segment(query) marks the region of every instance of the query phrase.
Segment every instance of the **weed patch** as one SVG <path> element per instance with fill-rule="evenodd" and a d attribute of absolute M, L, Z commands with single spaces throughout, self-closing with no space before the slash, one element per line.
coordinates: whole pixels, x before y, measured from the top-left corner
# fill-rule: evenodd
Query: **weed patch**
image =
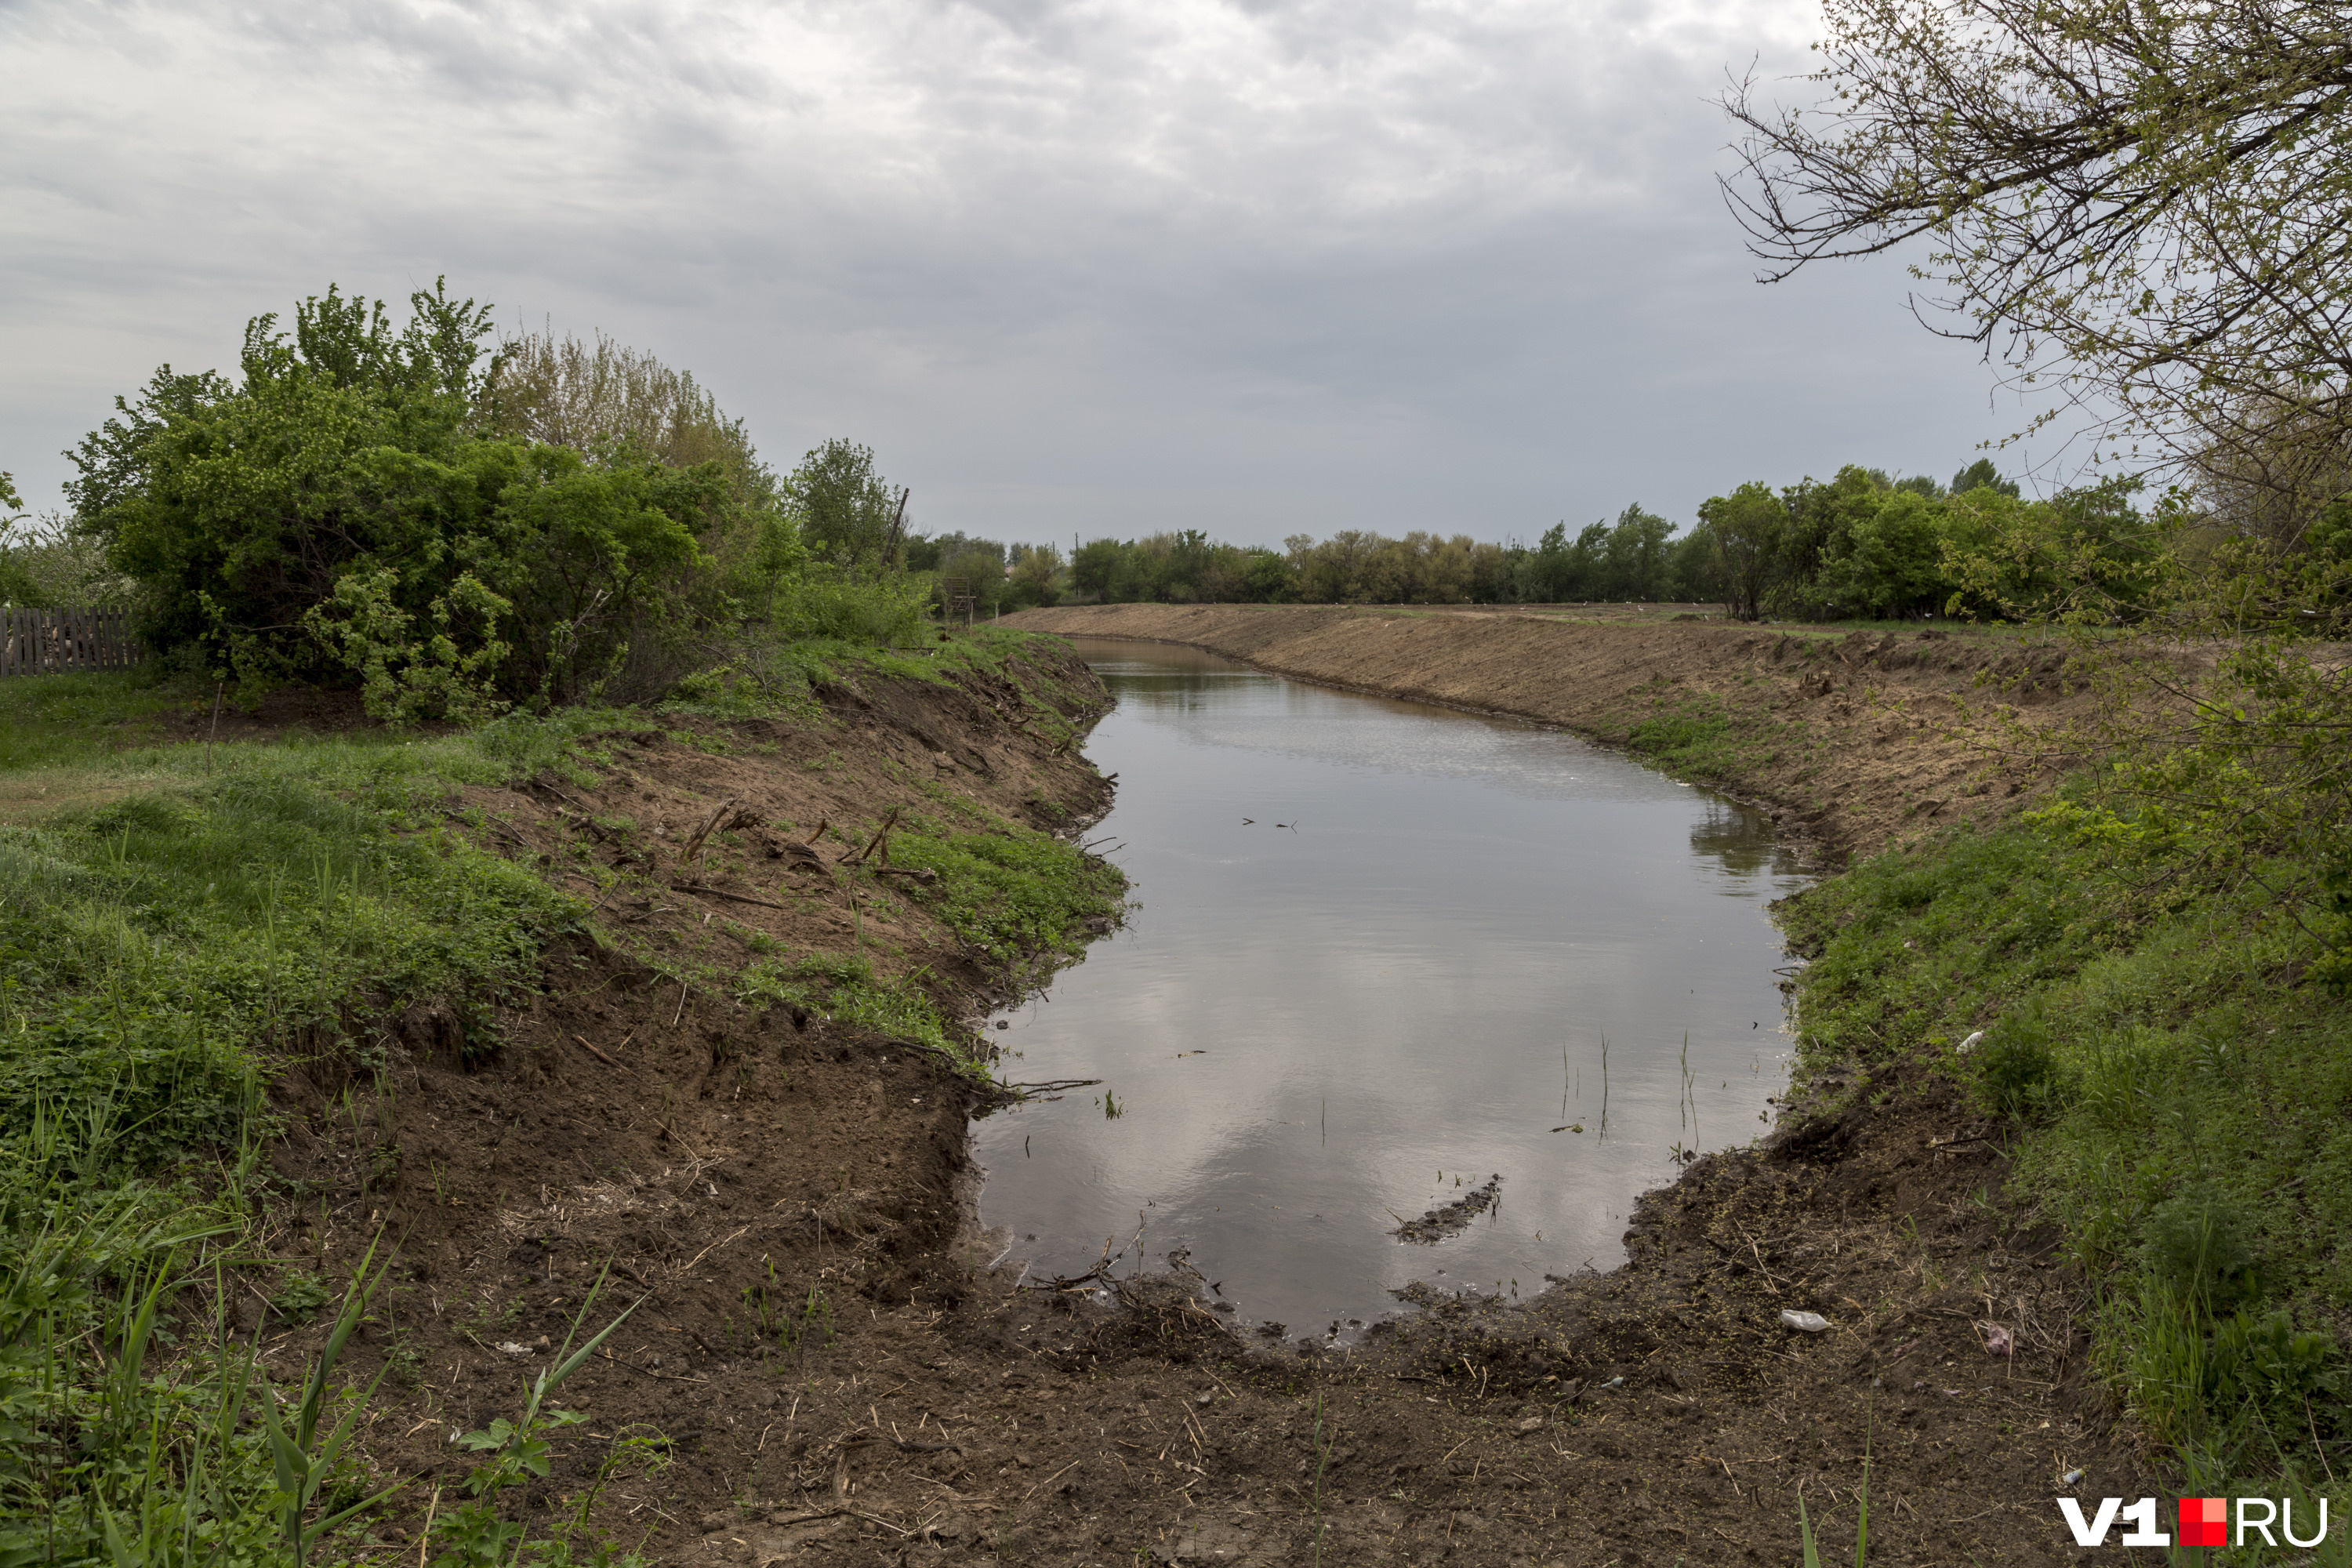
<path fill-rule="evenodd" d="M 2080 1260 L 2102 1284 L 2096 1361 L 2152 1435 L 2207 1476 L 2343 1472 L 2352 1436 L 2334 1393 L 2345 1367 L 2344 1313 L 2352 1304 L 2352 1131 L 2340 1110 L 2352 1098 L 2352 1024 L 2336 996 L 2304 982 L 2317 940 L 2278 914 L 2258 873 L 2226 888 L 2172 889 L 2108 844 L 2070 831 L 2068 813 L 2055 812 L 1990 833 L 1957 831 L 1921 847 L 1878 856 L 1797 898 L 1785 913 L 1795 945 L 1813 959 L 1799 982 L 1800 1077 L 1834 1065 L 1869 1068 L 1924 1046 L 2019 1131 L 2012 1197 L 2063 1223 Z"/>
<path fill-rule="evenodd" d="M 1658 697 L 1647 713 L 1633 710 L 1616 715 L 1611 726 L 1618 731 L 1625 746 L 1675 774 L 1697 780 L 1730 780 L 1772 763 L 1781 744 L 1801 743 L 1801 724 L 1780 720 L 1761 711 L 1742 712 L 1714 695 L 1701 695 L 1673 701 Z"/>
<path fill-rule="evenodd" d="M 1117 919 L 1122 909 L 1126 880 L 1117 868 L 1045 833 L 1013 827 L 993 832 L 956 832 L 935 819 L 916 819 L 909 831 L 893 837 L 892 858 L 903 866 L 937 872 L 937 881 L 919 885 L 913 896 L 991 964 L 1015 973 L 1038 973 L 1080 956 L 1086 942 Z"/>

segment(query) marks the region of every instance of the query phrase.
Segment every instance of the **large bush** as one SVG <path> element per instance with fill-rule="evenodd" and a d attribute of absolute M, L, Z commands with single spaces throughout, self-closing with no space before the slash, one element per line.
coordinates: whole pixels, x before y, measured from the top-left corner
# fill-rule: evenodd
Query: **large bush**
<path fill-rule="evenodd" d="M 693 385 L 643 357 L 520 339 L 509 359 L 488 350 L 489 310 L 436 289 L 413 295 L 411 320 L 395 331 L 383 304 L 328 291 L 298 306 L 290 339 L 270 314 L 247 324 L 237 380 L 164 369 L 74 452 L 77 521 L 143 590 L 140 632 L 157 651 L 184 650 L 250 689 L 289 679 L 361 683 L 372 710 L 391 716 L 478 715 L 505 706 L 640 695 L 687 668 L 688 648 L 719 626 L 774 607 L 801 563 L 795 520 L 741 436 Z"/>

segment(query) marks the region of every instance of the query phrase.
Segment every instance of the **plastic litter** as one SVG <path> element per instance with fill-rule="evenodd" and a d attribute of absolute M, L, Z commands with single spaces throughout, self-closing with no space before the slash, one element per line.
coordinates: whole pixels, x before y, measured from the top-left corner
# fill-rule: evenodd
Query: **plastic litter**
<path fill-rule="evenodd" d="M 1956 1054 L 1964 1056 L 1969 1054 L 1984 1039 L 1984 1031 L 1979 1030 L 1972 1033 L 1956 1047 Z"/>
<path fill-rule="evenodd" d="M 2085 1472 L 2078 1468 L 2068 1471 L 2062 1477 L 2061 1484 L 2069 1487 L 2078 1484 L 2084 1479 Z"/>
<path fill-rule="evenodd" d="M 1828 1331 L 1831 1326 L 1829 1321 L 1815 1312 L 1783 1310 L 1779 1315 L 1779 1321 L 1785 1327 L 1801 1332 L 1818 1333 Z"/>
<path fill-rule="evenodd" d="M 1984 1324 L 1983 1339 L 1985 1351 L 1990 1355 L 2011 1356 L 2014 1351 L 2014 1342 L 2011 1335 L 2006 1328 L 1997 1324 Z"/>

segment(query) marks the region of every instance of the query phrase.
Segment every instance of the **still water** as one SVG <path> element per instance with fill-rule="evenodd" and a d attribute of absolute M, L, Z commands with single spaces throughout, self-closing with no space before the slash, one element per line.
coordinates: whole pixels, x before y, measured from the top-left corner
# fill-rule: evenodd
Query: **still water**
<path fill-rule="evenodd" d="M 1408 1283 L 1533 1294 L 1548 1274 L 1613 1267 L 1632 1198 L 1672 1177 L 1678 1151 L 1744 1144 L 1785 1080 L 1780 941 L 1765 907 L 1803 882 L 1759 815 L 1557 731 L 1300 685 L 1174 647 L 1077 640 L 1118 701 L 1087 746 L 1103 773 L 1118 774 L 1116 809 L 1089 835 L 1129 876 L 1136 906 L 1126 927 L 1008 1020 L 1006 1078 L 1105 1082 L 994 1114 L 977 1124 L 983 1222 L 1007 1227 L 1031 1278 L 1081 1274 L 1109 1247 L 1155 1268 L 1180 1247 L 1248 1321 L 1318 1334 L 1401 1310 L 1390 1290 Z M 1500 1174 L 1500 1201 L 1455 1235 L 1428 1246 L 1398 1240 L 1399 1226 Z"/>

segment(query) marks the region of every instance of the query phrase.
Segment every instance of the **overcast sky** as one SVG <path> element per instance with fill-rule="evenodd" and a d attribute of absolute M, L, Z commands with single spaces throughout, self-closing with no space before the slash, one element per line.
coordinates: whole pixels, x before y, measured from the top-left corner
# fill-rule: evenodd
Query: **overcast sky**
<path fill-rule="evenodd" d="M 398 299 L 441 273 L 512 325 L 610 334 L 698 374 L 781 468 L 828 435 L 867 442 L 922 528 L 1035 541 L 1192 526 L 1244 542 L 1355 527 L 1530 537 L 1561 518 L 1575 527 L 1638 501 L 1685 523 L 1701 500 L 1752 477 L 1784 482 L 1853 461 L 1945 479 L 2020 420 L 1973 353 L 1913 323 L 1899 260 L 1759 287 L 1717 189 L 1729 130 L 1706 99 L 1754 57 L 1768 76 L 1802 69 L 1817 16 L 1806 0 L 1076 0 L 635 3 L 0 0 L 0 51 L 11 101 L 0 143 L 0 457 L 36 509 L 58 504 L 67 447 L 158 365 L 232 368 L 243 321 L 327 285 Z"/>

